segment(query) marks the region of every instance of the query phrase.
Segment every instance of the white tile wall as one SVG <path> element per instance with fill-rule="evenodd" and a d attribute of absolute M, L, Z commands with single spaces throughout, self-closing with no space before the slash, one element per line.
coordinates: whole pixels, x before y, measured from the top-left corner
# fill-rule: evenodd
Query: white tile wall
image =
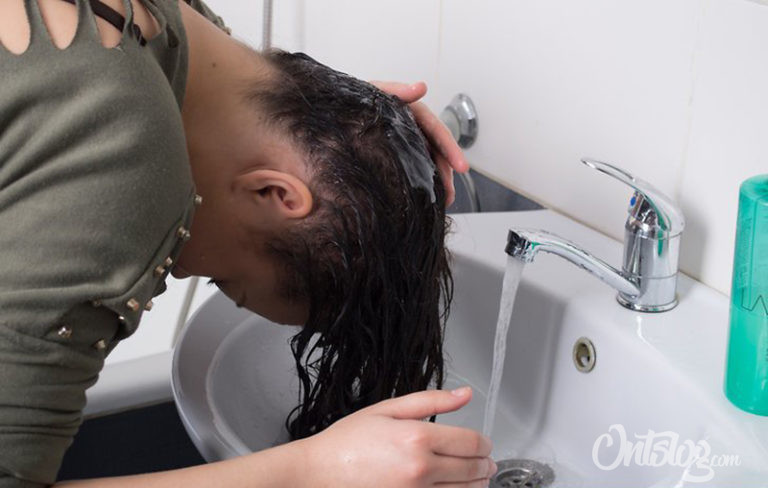
<path fill-rule="evenodd" d="M 250 0 L 205 0 L 205 3 L 218 15 L 223 18 L 228 27 L 232 29 L 232 35 L 242 41 L 256 48 L 260 47 L 261 43 L 262 21 L 262 2 Z"/>
<path fill-rule="evenodd" d="M 665 1 L 568 0 L 518 1 L 444 2 L 439 85 L 440 100 L 447 100 L 459 90 L 471 94 L 477 105 L 481 127 L 477 145 L 467 153 L 472 163 L 546 204 L 621 239 L 630 189 L 578 163 L 583 155 L 617 164 L 656 184 L 663 191 L 674 194 L 687 132 L 692 55 L 699 8 L 696 0 Z"/>
<path fill-rule="evenodd" d="M 255 48 L 260 48 L 262 43 L 262 19 L 263 5 L 261 1 L 247 0 L 206 0 L 206 4 L 215 12 L 224 19 L 225 23 L 231 28 L 233 36 Z M 304 0 L 274 0 L 273 5 L 273 46 L 292 51 L 303 50 L 303 24 L 305 4 Z"/>
<path fill-rule="evenodd" d="M 386 1 L 358 0 L 324 0 L 306 2 L 304 21 L 304 50 L 319 61 L 337 69 L 367 80 L 426 81 L 429 86 L 435 86 L 439 56 L 440 0 L 390 0 Z M 426 100 L 432 99 L 429 93 Z"/>
<path fill-rule="evenodd" d="M 768 172 L 768 64 L 765 59 L 768 46 L 768 6 L 737 0 L 707 0 L 696 61 L 696 77 L 693 90 L 693 120 L 680 198 L 689 222 L 680 256 L 682 267 L 693 272 L 703 281 L 712 284 L 725 293 L 729 292 L 740 182 L 750 176 Z"/>
<path fill-rule="evenodd" d="M 319 60 L 363 78 L 426 80 L 432 87 L 427 103 L 437 112 L 456 92 L 466 92 L 475 99 L 480 117 L 480 137 L 467 155 L 474 166 L 530 196 L 620 240 L 630 192 L 620 184 L 579 164 L 579 158 L 586 155 L 623 166 L 680 201 L 689 220 L 681 254 L 682 270 L 727 294 L 729 287 L 738 183 L 748 176 L 768 171 L 768 138 L 762 137 L 768 127 L 768 65 L 764 62 L 768 33 L 768 8 L 763 0 L 435 0 L 423 1 L 326 0 L 306 3 L 302 12 L 304 49 Z M 607 261 L 618 263 L 621 256 L 607 256 Z"/>

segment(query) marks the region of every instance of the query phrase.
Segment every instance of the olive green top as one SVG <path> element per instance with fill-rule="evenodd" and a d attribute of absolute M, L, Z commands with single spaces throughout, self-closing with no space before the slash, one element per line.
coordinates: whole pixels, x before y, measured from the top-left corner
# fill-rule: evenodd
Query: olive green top
<path fill-rule="evenodd" d="M 52 44 L 36 1 L 24 0 L 31 27 L 30 46 L 18 56 L 0 46 L 0 487 L 38 487 L 54 483 L 64 454 L 81 423 L 86 389 L 95 383 L 106 355 L 118 341 L 134 333 L 148 301 L 165 290 L 165 278 L 180 252 L 193 216 L 195 197 L 180 110 L 185 91 L 188 62 L 187 40 L 177 0 L 142 0 L 162 28 L 143 48 L 132 34 L 130 11 L 120 44 L 112 49 L 104 47 L 88 2 L 78 1 L 78 28 L 71 45 L 62 51 Z M 225 25 L 199 0 L 185 0 L 220 27 Z"/>

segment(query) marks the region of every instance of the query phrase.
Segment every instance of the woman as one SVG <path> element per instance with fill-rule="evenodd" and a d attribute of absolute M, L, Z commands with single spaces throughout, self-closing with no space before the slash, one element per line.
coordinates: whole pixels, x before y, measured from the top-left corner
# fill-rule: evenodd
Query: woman
<path fill-rule="evenodd" d="M 296 441 L 237 459 L 175 471 L 130 477 L 60 483 L 64 486 L 484 486 L 494 470 L 488 439 L 468 430 L 420 422 L 422 418 L 459 408 L 470 400 L 469 390 L 423 392 L 382 400 L 442 383 L 439 298 L 451 292 L 443 242 L 445 231 L 443 207 L 453 191 L 441 182 L 407 111 L 375 89 L 326 68 L 304 56 L 275 52 L 262 56 L 227 36 L 222 23 L 200 2 L 116 0 L 104 3 L 127 18 L 123 25 L 98 2 L 24 1 L 0 3 L 0 39 L 8 51 L 0 52 L 0 250 L 0 487 L 52 485 L 62 456 L 81 421 L 85 389 L 95 382 L 105 355 L 136 328 L 152 297 L 162 292 L 167 274 L 209 276 L 232 300 L 277 322 L 307 324 L 292 343 L 303 388 L 301 403 L 287 424 Z M 447 138 L 418 104 L 413 108 L 436 141 Z M 388 87 L 406 101 L 416 101 L 424 87 Z M 465 165 L 450 146 L 455 166 Z M 441 168 L 448 182 L 449 164 Z"/>

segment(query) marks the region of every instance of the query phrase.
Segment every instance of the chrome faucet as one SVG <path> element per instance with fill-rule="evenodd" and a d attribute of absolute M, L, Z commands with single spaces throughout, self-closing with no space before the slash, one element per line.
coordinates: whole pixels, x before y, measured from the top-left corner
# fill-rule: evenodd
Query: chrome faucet
<path fill-rule="evenodd" d="M 670 310 L 678 304 L 676 288 L 680 239 L 685 223 L 684 217 L 679 207 L 652 185 L 611 164 L 585 158 L 582 162 L 591 168 L 613 177 L 632 187 L 635 191 L 630 201 L 629 215 L 625 225 L 625 234 L 622 270 L 618 270 L 569 241 L 548 232 L 539 230 L 513 229 L 509 230 L 506 251 L 510 256 L 531 263 L 538 252 L 548 252 L 560 256 L 584 269 L 619 291 L 616 300 L 626 308 L 643 312 L 661 312 Z"/>

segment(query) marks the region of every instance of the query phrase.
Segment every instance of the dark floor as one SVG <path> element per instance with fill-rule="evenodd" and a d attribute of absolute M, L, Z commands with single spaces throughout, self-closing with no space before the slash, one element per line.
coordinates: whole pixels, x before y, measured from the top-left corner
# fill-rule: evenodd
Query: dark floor
<path fill-rule="evenodd" d="M 205 463 L 185 431 L 173 402 L 156 405 L 91 419 L 84 422 L 64 458 L 59 474 L 59 480 L 80 479 L 135 474 L 174 469 Z"/>

